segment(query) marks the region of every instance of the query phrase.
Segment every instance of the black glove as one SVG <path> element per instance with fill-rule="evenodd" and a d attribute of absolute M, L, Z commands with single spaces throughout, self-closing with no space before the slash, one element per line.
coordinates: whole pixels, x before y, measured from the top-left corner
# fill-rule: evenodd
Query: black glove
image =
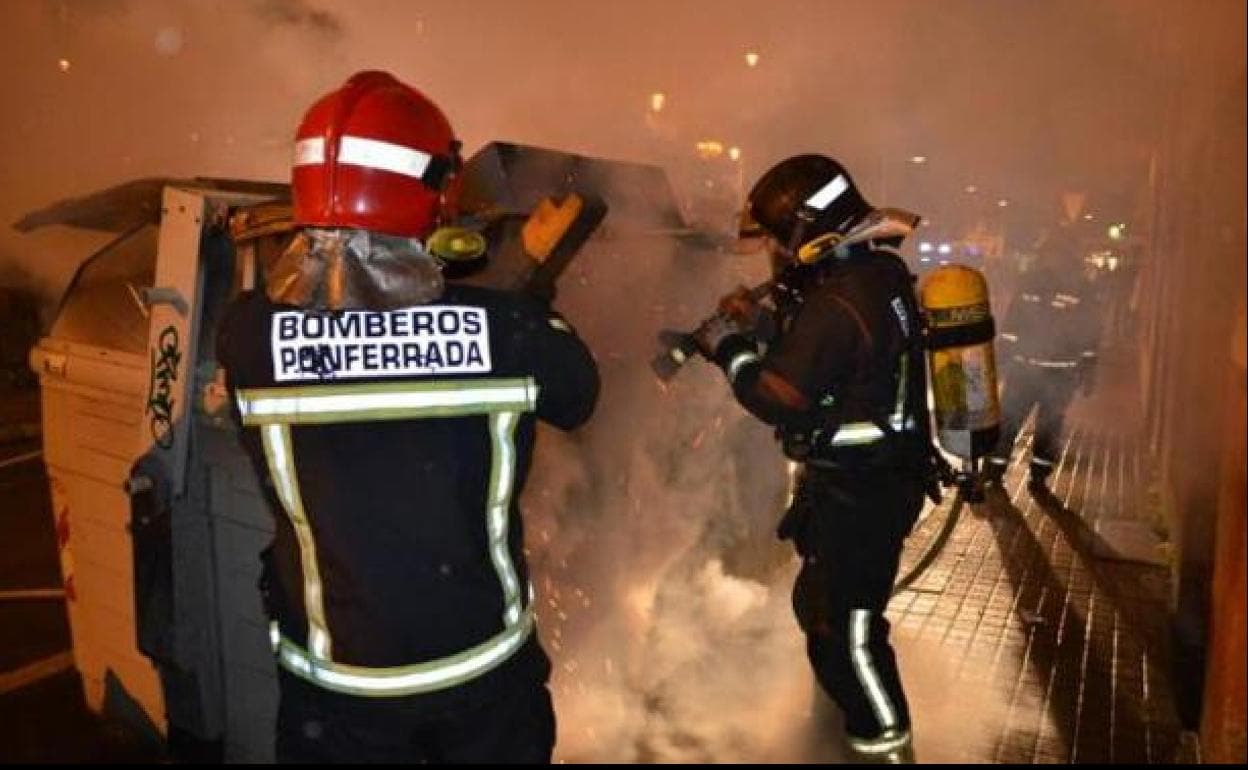
<path fill-rule="evenodd" d="M 740 286 L 719 300 L 717 314 L 702 324 L 693 334 L 694 339 L 700 350 L 708 359 L 715 360 L 720 346 L 728 337 L 753 334 L 760 323 L 769 320 L 765 311 L 750 295 L 750 291 L 744 287 Z"/>

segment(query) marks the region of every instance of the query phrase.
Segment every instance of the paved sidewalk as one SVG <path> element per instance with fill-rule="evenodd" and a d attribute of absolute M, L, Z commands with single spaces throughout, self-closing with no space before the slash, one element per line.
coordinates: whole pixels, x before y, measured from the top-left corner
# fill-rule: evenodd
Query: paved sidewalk
<path fill-rule="evenodd" d="M 1047 493 L 1035 494 L 1025 487 L 1031 435 L 1021 435 L 1003 488 L 991 490 L 984 504 L 968 507 L 943 555 L 911 589 L 897 594 L 889 608 L 903 667 L 917 660 L 916 679 L 930 680 L 935 670 L 939 687 L 926 684 L 912 695 L 920 758 L 951 762 L 1041 763 L 1062 762 L 1165 763 L 1175 761 L 1181 731 L 1168 683 L 1168 575 L 1164 537 L 1154 529 L 1149 464 L 1127 421 L 1110 424 L 1102 415 L 1124 416 L 1087 402 L 1072 410 L 1066 446 Z"/>

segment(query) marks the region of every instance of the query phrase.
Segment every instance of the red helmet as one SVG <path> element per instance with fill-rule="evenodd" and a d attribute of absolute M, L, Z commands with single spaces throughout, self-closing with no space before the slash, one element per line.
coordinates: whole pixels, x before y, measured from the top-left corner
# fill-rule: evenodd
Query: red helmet
<path fill-rule="evenodd" d="M 458 142 L 444 113 L 424 95 L 384 72 L 366 70 L 351 77 L 343 86 L 318 100 L 306 113 L 296 133 L 292 178 L 295 223 L 306 226 L 353 228 L 422 239 L 431 233 L 444 215 L 452 216 L 457 185 L 453 181 L 461 165 Z"/>

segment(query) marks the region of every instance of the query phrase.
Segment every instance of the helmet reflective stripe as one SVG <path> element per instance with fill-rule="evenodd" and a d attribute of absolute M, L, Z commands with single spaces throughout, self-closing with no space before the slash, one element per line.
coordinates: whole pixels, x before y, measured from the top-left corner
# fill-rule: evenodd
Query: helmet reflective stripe
<path fill-rule="evenodd" d="M 849 188 L 849 183 L 845 176 L 839 174 L 808 198 L 805 202 L 806 206 L 820 211 L 824 210 Z"/>
<path fill-rule="evenodd" d="M 508 526 L 515 474 L 514 431 L 521 415 L 517 412 L 504 412 L 490 415 L 490 429 L 493 453 L 488 500 L 487 528 L 490 540 L 491 558 L 504 592 L 504 625 L 509 626 L 517 622 L 521 614 L 521 603 L 518 577 L 509 551 Z"/>
<path fill-rule="evenodd" d="M 337 160 L 339 164 L 353 165 L 378 170 L 387 171 L 422 180 L 433 158 L 430 154 L 419 150 L 379 140 L 346 135 L 341 138 Z M 323 137 L 313 137 L 297 141 L 295 147 L 294 165 L 313 165 L 326 163 L 325 142 Z"/>
<path fill-rule="evenodd" d="M 332 654 L 332 647 L 324 609 L 323 592 L 314 537 L 303 506 L 295 467 L 289 426 L 284 424 L 270 424 L 261 427 L 262 442 L 269 472 L 274 481 L 276 493 L 293 527 L 300 552 L 300 563 L 303 575 L 304 605 L 308 623 L 308 638 L 312 656 L 322 660 L 329 660 Z"/>
<path fill-rule="evenodd" d="M 325 141 L 323 137 L 313 137 L 296 141 L 294 149 L 294 155 L 293 166 L 321 164 L 325 162 Z"/>
<path fill-rule="evenodd" d="M 752 351 L 744 351 L 735 355 L 731 360 L 728 367 L 728 376 L 730 381 L 734 381 L 743 367 L 751 363 L 761 360 L 758 354 Z"/>
<path fill-rule="evenodd" d="M 423 663 L 397 667 L 373 668 L 316 660 L 294 642 L 284 636 L 280 639 L 277 652 L 279 664 L 291 672 L 324 688 L 343 693 L 365 696 L 399 696 L 430 692 L 454 686 L 478 677 L 504 662 L 521 647 L 532 631 L 534 624 L 532 611 L 530 607 L 522 613 L 516 622 L 484 642 L 459 654 Z"/>
<path fill-rule="evenodd" d="M 850 623 L 850 649 L 852 664 L 859 682 L 867 696 L 877 719 L 884 730 L 893 727 L 898 723 L 895 710 L 885 691 L 878 674 L 875 670 L 868 646 L 870 611 L 863 609 L 851 610 Z"/>
<path fill-rule="evenodd" d="M 278 422 L 294 424 L 318 424 L 432 417 L 449 417 L 512 411 L 532 411 L 536 405 L 538 389 L 532 378 L 478 380 L 445 380 L 415 383 L 364 383 L 337 385 L 316 385 L 300 387 L 243 389 L 237 392 L 237 401 L 244 426 Z"/>
<path fill-rule="evenodd" d="M 548 323 L 552 328 L 569 333 L 573 333 L 572 327 L 563 319 L 556 317 L 548 317 Z"/>

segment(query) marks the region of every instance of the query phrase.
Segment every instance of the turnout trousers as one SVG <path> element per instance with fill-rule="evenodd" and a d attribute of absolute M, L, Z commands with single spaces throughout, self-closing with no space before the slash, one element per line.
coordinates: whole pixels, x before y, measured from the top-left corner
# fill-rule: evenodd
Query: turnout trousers
<path fill-rule="evenodd" d="M 277 729 L 276 757 L 279 763 L 398 763 L 549 764 L 555 740 L 555 720 L 550 693 L 543 682 L 525 682 L 493 697 L 432 710 L 417 697 L 369 698 L 340 694 L 317 687 L 284 670 L 279 670 L 280 700 Z"/>
<path fill-rule="evenodd" d="M 1015 362 L 1008 370 L 1004 398 L 1001 437 L 993 456 L 996 461 L 1007 465 L 1017 435 L 1033 406 L 1037 409 L 1032 452 L 1032 467 L 1043 475 L 1057 462 L 1061 453 L 1061 441 L 1065 412 L 1079 384 L 1079 372 L 1075 369 L 1048 369 Z"/>
<path fill-rule="evenodd" d="M 829 469 L 807 466 L 802 469 L 791 508 L 780 536 L 791 536 L 803 563 L 794 587 L 793 602 L 799 624 L 806 635 L 808 656 L 819 684 L 842 709 L 851 741 L 875 739 L 887 733 L 903 733 L 909 729 L 910 716 L 884 614 L 897 575 L 902 545 L 923 507 L 924 481 L 921 473 L 908 469 Z"/>

